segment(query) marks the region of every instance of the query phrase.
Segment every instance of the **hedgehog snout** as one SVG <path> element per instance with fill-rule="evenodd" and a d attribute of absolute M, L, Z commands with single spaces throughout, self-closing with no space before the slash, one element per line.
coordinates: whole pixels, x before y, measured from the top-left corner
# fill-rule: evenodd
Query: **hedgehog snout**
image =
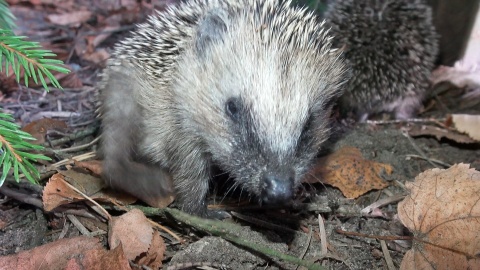
<path fill-rule="evenodd" d="M 293 196 L 294 177 L 293 174 L 283 174 L 276 174 L 268 173 L 263 176 L 262 195 L 262 201 L 267 204 L 280 204 L 288 202 Z"/>

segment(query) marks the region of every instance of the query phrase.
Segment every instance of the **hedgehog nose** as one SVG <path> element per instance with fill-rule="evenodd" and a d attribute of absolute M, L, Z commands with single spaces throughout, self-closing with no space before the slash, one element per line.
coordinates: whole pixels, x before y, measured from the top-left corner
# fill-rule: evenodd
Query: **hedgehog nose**
<path fill-rule="evenodd" d="M 285 203 L 289 201 L 293 196 L 293 176 L 283 175 L 278 175 L 268 174 L 264 176 L 263 194 L 262 199 L 264 203 L 271 204 Z"/>

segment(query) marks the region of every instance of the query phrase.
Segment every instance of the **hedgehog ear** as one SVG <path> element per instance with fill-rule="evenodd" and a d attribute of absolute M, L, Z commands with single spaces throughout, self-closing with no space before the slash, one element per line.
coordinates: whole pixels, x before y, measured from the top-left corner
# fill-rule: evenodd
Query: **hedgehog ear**
<path fill-rule="evenodd" d="M 227 30 L 227 25 L 229 20 L 227 12 L 225 10 L 217 8 L 212 10 L 208 12 L 205 16 L 199 23 L 196 37 L 195 46 L 197 52 L 201 55 L 205 55 L 205 54 L 212 43 L 222 41 L 225 33 Z"/>

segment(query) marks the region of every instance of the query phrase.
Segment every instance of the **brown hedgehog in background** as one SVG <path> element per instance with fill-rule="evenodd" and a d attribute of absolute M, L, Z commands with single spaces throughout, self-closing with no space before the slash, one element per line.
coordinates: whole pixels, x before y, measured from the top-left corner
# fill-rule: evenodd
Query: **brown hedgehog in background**
<path fill-rule="evenodd" d="M 438 53 L 438 38 L 432 22 L 431 8 L 424 1 L 416 0 L 399 0 L 395 1 L 375 0 L 336 0 L 329 8 L 325 16 L 336 45 L 344 48 L 344 55 L 351 70 L 351 78 L 340 101 L 341 110 L 351 112 L 360 120 L 366 120 L 370 115 L 382 112 L 392 112 L 397 119 L 405 119 L 411 117 L 421 106 L 426 90 L 429 86 L 429 77 Z"/>

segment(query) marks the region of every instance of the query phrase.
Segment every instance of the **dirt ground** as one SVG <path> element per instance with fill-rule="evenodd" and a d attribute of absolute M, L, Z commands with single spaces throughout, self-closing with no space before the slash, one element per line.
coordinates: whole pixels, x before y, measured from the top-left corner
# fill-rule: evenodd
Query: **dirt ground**
<path fill-rule="evenodd" d="M 230 219 L 223 222 L 235 222 L 242 225 L 241 237 L 254 243 L 264 244 L 276 250 L 298 257 L 320 261 L 328 269 L 386 269 L 386 263 L 378 239 L 361 236 L 347 236 L 335 231 L 340 228 L 344 231 L 359 232 L 364 235 L 379 236 L 410 235 L 394 216 L 396 212 L 396 201 L 382 208 L 389 218 L 380 218 L 361 216 L 360 210 L 380 199 L 390 196 L 405 194 L 404 187 L 394 184 L 383 190 L 370 192 L 354 200 L 348 200 L 335 188 L 319 184 L 312 186 L 306 185 L 305 193 L 298 198 L 310 206 L 313 210 L 284 209 L 251 210 L 240 207 L 235 208 L 235 212 L 278 225 L 282 228 L 270 228 L 257 221 L 249 221 L 243 217 Z M 480 144 L 461 144 L 446 140 L 439 140 L 429 137 L 408 138 L 402 130 L 410 124 L 348 124 L 337 122 L 332 136 L 322 154 L 333 152 L 344 146 L 352 146 L 360 149 L 365 158 L 394 166 L 394 172 L 387 181 L 404 183 L 411 181 L 420 173 L 434 166 L 420 157 L 419 149 L 430 159 L 442 161 L 446 164 L 466 163 L 480 171 Z M 188 235 L 189 243 L 181 245 L 171 243 L 167 248 L 165 264 L 181 268 L 179 263 L 205 262 L 212 267 L 231 269 L 295 269 L 295 265 L 290 265 L 238 247 L 228 241 L 177 225 L 172 227 L 184 235 Z M 39 208 L 4 197 L 0 205 L 0 220 L 8 223 L 0 233 L 0 255 L 12 254 L 54 241 L 66 225 L 70 227 L 65 237 L 79 236 L 80 232 L 71 226 L 69 219 L 62 215 L 42 212 Z M 410 248 L 411 241 L 386 241 L 394 264 L 398 267 L 406 251 Z M 325 257 L 321 255 L 318 219 L 319 213 L 323 217 L 328 240 L 329 256 Z M 54 96 L 60 98 L 71 95 L 68 91 Z M 32 190 L 30 194 L 34 197 L 40 196 L 39 190 Z M 94 137 L 88 137 L 82 141 L 90 141 Z M 103 242 L 107 242 L 104 234 Z"/>
<path fill-rule="evenodd" d="M 326 155 L 346 146 L 357 147 L 366 159 L 392 165 L 394 173 L 386 179 L 390 185 L 386 189 L 372 191 L 355 199 L 346 199 L 338 189 L 322 184 L 304 185 L 304 190 L 299 193 L 295 201 L 300 207 L 284 208 L 258 208 L 253 205 L 247 206 L 235 204 L 240 199 L 234 198 L 228 209 L 233 209 L 232 218 L 222 222 L 241 224 L 242 228 L 238 233 L 239 238 L 249 242 L 265 245 L 275 250 L 308 260 L 319 262 L 327 269 L 388 269 L 379 236 L 393 236 L 392 240 L 385 241 L 394 266 L 398 268 L 406 251 L 411 248 L 411 241 L 395 240 L 394 236 L 409 236 L 409 232 L 396 218 L 398 199 L 381 207 L 384 217 L 363 216 L 360 211 L 378 200 L 407 194 L 403 184 L 414 179 L 418 174 L 435 166 L 442 168 L 459 163 L 465 163 L 480 171 L 480 143 L 460 143 L 450 139 L 438 139 L 432 136 L 408 136 L 408 127 L 424 124 L 411 121 L 392 123 L 383 122 L 371 123 L 359 123 L 337 118 L 331 139 L 327 142 L 321 154 Z M 59 106 L 65 111 L 76 113 L 62 118 L 69 127 L 54 130 L 48 134 L 47 142 L 54 141 L 49 148 L 58 149 L 87 144 L 98 136 L 98 122 L 95 118 L 95 88 L 101 65 L 86 65 L 79 56 L 79 65 L 75 73 L 78 80 L 83 82 L 82 87 L 68 88 L 63 91 L 55 90 L 46 95 L 40 90 L 24 88 L 5 94 L 6 98 L 0 102 L 0 106 L 10 111 L 22 125 L 45 116 L 58 117 Z M 60 212 L 50 213 L 43 211 L 41 203 L 42 187 L 37 187 L 24 183 L 19 186 L 8 182 L 8 187 L 20 192 L 20 196 L 0 196 L 0 256 L 13 254 L 57 240 L 60 235 L 68 239 L 82 234 L 73 226 L 70 216 Z M 298 269 L 296 265 L 289 264 L 241 247 L 219 237 L 213 236 L 161 217 L 151 217 L 186 238 L 186 243 L 180 244 L 163 233 L 167 246 L 163 263 L 171 269 L 186 269 L 189 264 L 202 263 L 204 269 Z M 417 118 L 437 119 L 441 123 L 448 114 L 461 113 L 480 114 L 479 96 L 476 105 L 462 107 L 465 89 L 451 87 L 438 94 L 432 94 L 425 102 L 426 111 Z M 78 151 L 56 153 L 52 155 L 56 161 L 72 157 L 97 148 L 95 143 Z M 321 254 L 322 249 L 319 232 L 319 216 L 324 221 L 328 244 L 328 255 Z M 99 227 L 104 231 L 108 231 L 107 224 L 96 222 L 91 225 Z M 107 234 L 96 235 L 106 247 Z M 342 234 L 338 230 L 361 233 L 357 236 Z M 71 137 L 67 140 L 58 140 L 87 130 L 82 136 Z M 89 219 L 78 216 L 82 223 L 89 224 Z M 111 37 L 111 44 L 125 33 Z M 223 201 L 223 195 L 218 193 L 218 201 Z"/>

